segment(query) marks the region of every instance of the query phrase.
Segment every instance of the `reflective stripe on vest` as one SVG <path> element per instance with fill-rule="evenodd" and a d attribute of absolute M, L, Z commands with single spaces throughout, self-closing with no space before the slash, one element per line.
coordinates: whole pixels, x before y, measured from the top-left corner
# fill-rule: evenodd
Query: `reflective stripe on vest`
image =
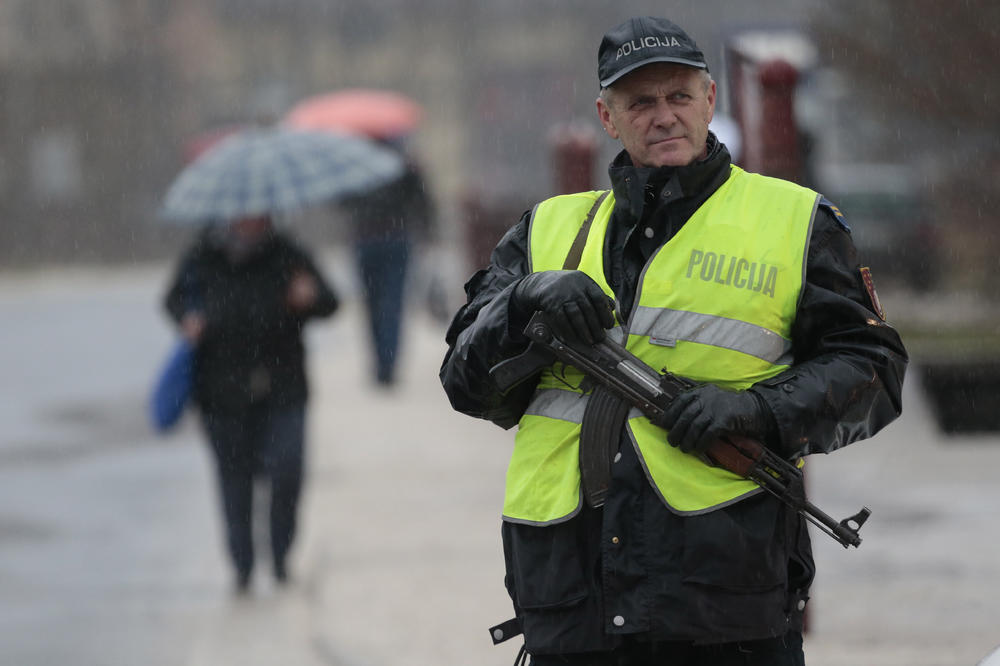
<path fill-rule="evenodd" d="M 624 326 L 629 350 L 657 369 L 665 367 L 676 374 L 738 390 L 785 370 L 791 359 L 790 333 L 803 281 L 806 249 L 818 195 L 802 187 L 732 168 L 731 176 L 648 262 L 642 273 L 630 321 Z M 579 428 L 586 399 L 578 389 L 581 377 L 574 369 L 555 366 L 543 374 L 538 391 L 519 426 L 508 474 L 504 519 L 544 525 L 570 518 L 581 506 L 578 463 Z M 683 515 L 713 511 L 760 491 L 754 483 L 703 462 L 666 444 L 665 432 L 633 409 L 629 414 L 628 433 L 651 484 L 668 508 Z M 548 199 L 533 210 L 529 238 L 531 270 L 558 270 L 597 192 Z M 579 266 L 611 295 L 603 270 L 603 243 L 615 200 L 610 195 L 596 215 Z"/>
<path fill-rule="evenodd" d="M 696 342 L 733 350 L 781 365 L 790 365 L 791 342 L 773 331 L 738 320 L 699 313 L 639 306 L 633 316 L 630 328 L 631 334 L 648 336 L 651 344 L 675 347 L 678 341 Z"/>

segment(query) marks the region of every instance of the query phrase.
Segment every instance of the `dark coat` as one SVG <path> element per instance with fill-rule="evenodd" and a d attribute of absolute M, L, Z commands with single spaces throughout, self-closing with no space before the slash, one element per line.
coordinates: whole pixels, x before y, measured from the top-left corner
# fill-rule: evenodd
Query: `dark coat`
<path fill-rule="evenodd" d="M 567 522 L 545 528 L 504 522 L 503 533 L 508 587 L 530 651 L 539 654 L 612 649 L 625 633 L 659 639 L 717 643 L 777 636 L 801 627 L 802 609 L 815 571 L 805 521 L 765 493 L 702 516 L 679 516 L 670 512 L 652 489 L 629 439 L 623 430 L 607 503 L 599 509 L 584 508 Z M 826 201 L 818 209 L 808 250 L 806 278 L 793 329 L 794 367 L 755 387 L 774 415 L 766 444 L 786 457 L 829 451 L 874 434 L 899 415 L 907 354 L 896 332 L 879 317 L 866 290 L 848 227 Z M 502 395 L 488 376 L 490 367 L 525 350 L 522 323 L 508 318 L 510 293 L 528 270 L 528 213 L 499 242 L 488 265 L 467 282 L 468 303 L 456 315 L 446 336 L 449 347 L 439 375 L 455 409 L 509 428 L 518 421 L 534 390 L 530 381 Z M 710 154 L 705 160 L 682 168 L 634 168 L 623 152 L 608 170 L 617 201 L 605 243 L 605 272 L 614 291 L 623 321 L 630 313 L 640 273 L 650 255 L 677 232 L 697 208 L 730 176 L 729 152 L 710 135 Z"/>
<path fill-rule="evenodd" d="M 329 316 L 338 308 L 338 299 L 307 254 L 282 234 L 274 234 L 251 256 L 241 263 L 232 263 L 209 230 L 182 257 L 165 299 L 165 308 L 177 323 L 191 310 L 201 311 L 206 319 L 206 328 L 197 349 L 194 383 L 194 399 L 202 410 L 208 412 L 243 410 L 251 405 L 288 406 L 305 404 L 308 394 L 302 329 L 308 318 Z M 291 276 L 299 270 L 312 275 L 318 286 L 318 298 L 313 307 L 306 312 L 293 312 L 286 306 L 286 296 Z"/>
<path fill-rule="evenodd" d="M 435 212 L 422 171 L 414 161 L 406 161 L 404 172 L 399 178 L 370 191 L 342 199 L 339 205 L 349 218 L 355 242 L 403 239 L 413 242 L 421 242 L 432 237 L 434 233 L 433 222 Z"/>

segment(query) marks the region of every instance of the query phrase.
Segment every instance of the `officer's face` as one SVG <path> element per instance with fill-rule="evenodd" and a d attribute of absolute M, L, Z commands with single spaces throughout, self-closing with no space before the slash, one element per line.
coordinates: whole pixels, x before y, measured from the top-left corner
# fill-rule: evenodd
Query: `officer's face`
<path fill-rule="evenodd" d="M 708 127 L 714 112 L 716 89 L 714 80 L 706 86 L 703 72 L 694 68 L 667 63 L 654 63 L 642 67 L 618 80 L 597 102 L 598 113 L 603 126 L 611 137 L 620 140 L 636 167 L 682 166 L 689 164 L 706 156 Z"/>

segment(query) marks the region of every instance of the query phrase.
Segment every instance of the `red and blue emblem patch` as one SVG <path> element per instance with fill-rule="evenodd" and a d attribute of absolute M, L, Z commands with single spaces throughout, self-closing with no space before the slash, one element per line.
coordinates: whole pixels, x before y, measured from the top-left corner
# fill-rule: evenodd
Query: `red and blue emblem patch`
<path fill-rule="evenodd" d="M 868 267 L 861 267 L 860 274 L 871 303 L 873 311 L 884 321 L 887 319 L 875 288 L 870 268 Z"/>

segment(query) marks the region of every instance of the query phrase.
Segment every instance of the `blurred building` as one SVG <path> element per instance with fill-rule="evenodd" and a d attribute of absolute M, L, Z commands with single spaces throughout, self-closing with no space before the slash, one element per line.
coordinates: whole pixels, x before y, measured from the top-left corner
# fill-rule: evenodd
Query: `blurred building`
<path fill-rule="evenodd" d="M 153 129 L 167 124 L 171 110 L 162 103 L 168 83 L 161 44 L 150 38 L 163 15 L 163 2 L 96 0 L 33 2 L 29 0 L 5 0 L 0 6 L 0 218 L 0 261 L 20 263 L 39 260 L 97 259 L 128 250 L 136 217 L 145 215 L 165 170 L 158 154 L 163 146 Z"/>
<path fill-rule="evenodd" d="M 573 120 L 596 124 L 596 49 L 604 30 L 631 15 L 667 13 L 696 36 L 718 76 L 726 34 L 754 23 L 804 24 L 812 2 L 781 0 L 744 4 L 718 0 L 670 5 L 644 0 L 623 7 L 598 0 L 493 0 L 477 2 L 462 0 L 341 0 L 3 0 L 0 9 L 0 266 L 27 265 L 42 261 L 124 261 L 166 256 L 175 250 L 181 237 L 154 220 L 160 197 L 184 162 L 184 144 L 201 133 L 229 125 L 273 121 L 300 98 L 349 85 L 397 89 L 418 99 L 427 108 L 426 125 L 415 140 L 440 203 L 445 229 L 461 234 L 462 200 L 497 201 L 516 212 L 555 190 L 547 137 L 552 126 Z M 604 141 L 595 165 L 598 180 L 616 146 Z"/>

